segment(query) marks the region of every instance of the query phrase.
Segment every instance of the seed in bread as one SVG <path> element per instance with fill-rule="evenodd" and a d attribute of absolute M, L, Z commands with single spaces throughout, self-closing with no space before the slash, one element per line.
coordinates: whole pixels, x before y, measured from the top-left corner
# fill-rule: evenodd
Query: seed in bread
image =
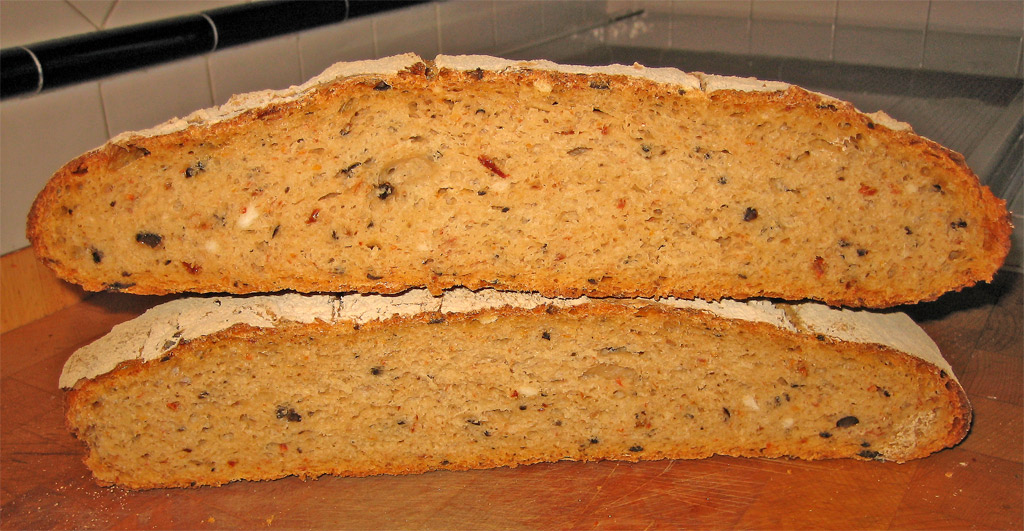
<path fill-rule="evenodd" d="M 816 304 L 774 306 L 766 302 L 549 299 L 529 295 L 457 290 L 436 298 L 421 290 L 397 296 L 288 295 L 183 299 L 158 307 L 73 355 L 60 381 L 68 388 L 68 424 L 89 449 L 86 461 L 100 483 L 139 488 L 215 485 L 237 480 L 266 480 L 287 476 L 406 474 L 442 469 L 472 469 L 564 460 L 625 460 L 701 458 L 716 454 L 759 457 L 840 458 L 903 461 L 924 456 L 960 441 L 970 422 L 970 407 L 955 377 L 929 338 L 904 315 L 841 311 Z"/>
<path fill-rule="evenodd" d="M 279 94 L 253 94 L 148 132 L 125 134 L 62 167 L 38 198 L 30 215 L 29 236 L 38 255 L 63 277 L 88 289 L 150 294 L 177 292 L 398 292 L 417 286 L 439 291 L 456 286 L 537 292 L 550 296 L 648 296 L 813 299 L 836 305 L 880 307 L 929 299 L 992 277 L 1007 253 L 1010 229 L 1004 204 L 979 183 L 960 157 L 884 116 L 862 114 L 846 103 L 786 85 L 636 67 L 593 68 L 441 56 L 429 63 L 411 56 L 338 67 L 310 83 Z"/>

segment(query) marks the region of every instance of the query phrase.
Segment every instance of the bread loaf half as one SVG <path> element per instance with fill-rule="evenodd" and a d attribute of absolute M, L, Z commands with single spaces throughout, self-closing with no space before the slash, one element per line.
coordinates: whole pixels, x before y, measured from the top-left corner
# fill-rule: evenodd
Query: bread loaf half
<path fill-rule="evenodd" d="M 68 424 L 89 449 L 86 461 L 100 483 L 139 488 L 215 485 L 241 479 L 264 480 L 288 476 L 404 474 L 441 469 L 471 469 L 563 460 L 626 460 L 705 458 L 714 454 L 814 459 L 845 458 L 903 461 L 927 455 L 962 440 L 972 417 L 964 392 L 927 335 L 903 314 L 873 314 L 808 303 L 791 306 L 725 301 L 544 299 L 533 295 L 454 290 L 438 298 L 419 290 L 396 296 L 288 295 L 181 299 L 156 308 L 76 353 L 67 363 L 60 384 L 68 389 Z"/>
<path fill-rule="evenodd" d="M 836 305 L 880 307 L 923 300 L 991 278 L 1007 254 L 1010 229 L 1004 204 L 978 183 L 961 156 L 919 136 L 887 116 L 861 114 L 849 104 L 788 85 L 640 67 L 569 67 L 546 62 L 521 63 L 486 57 L 439 57 L 434 61 L 402 55 L 378 61 L 340 64 L 307 84 L 281 92 L 250 94 L 149 131 L 124 134 L 62 167 L 34 203 L 28 233 L 38 255 L 63 277 L 88 289 L 150 294 L 177 292 L 399 292 L 417 286 L 439 291 L 456 286 L 538 292 L 548 296 L 651 296 L 812 299 Z"/>

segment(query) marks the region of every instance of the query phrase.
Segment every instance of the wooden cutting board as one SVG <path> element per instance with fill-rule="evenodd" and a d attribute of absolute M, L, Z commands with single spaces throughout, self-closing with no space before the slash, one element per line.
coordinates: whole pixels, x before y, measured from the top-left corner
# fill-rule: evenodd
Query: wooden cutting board
<path fill-rule="evenodd" d="M 240 482 L 220 487 L 136 492 L 96 486 L 81 461 L 84 448 L 63 426 L 63 397 L 56 384 L 64 361 L 76 349 L 162 299 L 104 293 L 0 336 L 0 525 L 5 529 L 66 528 L 219 528 L 492 529 L 833 528 L 1024 529 L 1024 408 L 1023 277 L 1007 272 L 991 284 L 948 295 L 938 301 L 905 308 L 935 339 L 966 389 L 976 412 L 972 432 L 960 446 L 903 465 L 843 460 L 820 462 L 715 457 L 696 461 L 553 463 L 509 469 L 433 473 L 402 477 L 287 479 L 269 482 Z"/>

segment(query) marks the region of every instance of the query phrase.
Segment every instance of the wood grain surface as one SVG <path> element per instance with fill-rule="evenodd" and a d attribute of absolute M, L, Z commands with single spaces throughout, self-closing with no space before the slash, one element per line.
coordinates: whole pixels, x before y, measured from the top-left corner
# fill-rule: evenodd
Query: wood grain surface
<path fill-rule="evenodd" d="M 6 254 L 0 257 L 0 333 L 4 333 L 77 303 L 91 295 L 80 287 L 64 281 L 38 260 L 30 246 Z"/>
<path fill-rule="evenodd" d="M 135 492 L 96 486 L 81 461 L 85 448 L 68 433 L 63 424 L 63 397 L 56 384 L 63 363 L 74 350 L 105 333 L 113 325 L 134 316 L 163 299 L 111 294 L 101 294 L 0 336 L 0 525 L 5 529 L 65 528 L 302 529 L 547 529 L 812 528 L 1021 529 L 1024 525 L 1024 425 L 1022 411 L 1024 394 L 1021 274 L 1005 273 L 994 282 L 946 296 L 936 302 L 904 308 L 931 334 L 959 376 L 975 408 L 973 431 L 961 445 L 904 465 L 843 460 L 819 462 L 718 457 L 694 461 L 559 463 L 466 472 L 440 472 L 401 477 L 286 479 L 269 482 L 237 482 L 223 487 Z"/>

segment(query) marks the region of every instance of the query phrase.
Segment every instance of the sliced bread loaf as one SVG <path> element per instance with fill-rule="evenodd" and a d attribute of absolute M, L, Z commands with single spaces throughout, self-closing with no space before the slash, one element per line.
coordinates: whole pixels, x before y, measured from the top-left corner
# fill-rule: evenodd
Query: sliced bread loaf
<path fill-rule="evenodd" d="M 685 301 L 548 299 L 533 295 L 455 290 L 437 298 L 419 289 L 400 295 L 198 297 L 178 300 L 156 308 L 74 354 L 65 367 L 60 384 L 68 389 L 68 425 L 88 447 L 86 462 L 99 482 L 137 488 L 214 485 L 242 479 L 263 480 L 288 476 L 404 474 L 440 469 L 471 469 L 563 460 L 621 460 L 701 458 L 716 454 L 814 459 L 845 458 L 903 461 L 924 456 L 960 441 L 970 425 L 971 411 L 964 392 L 932 341 L 905 315 L 831 309 L 823 305 Z"/>
<path fill-rule="evenodd" d="M 59 169 L 31 211 L 28 233 L 38 255 L 63 277 L 90 290 L 120 290 L 133 293 L 303 291 L 396 293 L 414 286 L 437 292 L 455 286 L 537 292 L 550 296 L 651 296 L 812 299 L 838 305 L 881 307 L 929 299 L 992 277 L 1007 253 L 1010 230 L 1005 205 L 980 184 L 960 157 L 883 115 L 861 114 L 849 104 L 788 85 L 640 67 L 569 67 L 546 62 L 520 63 L 485 57 L 439 57 L 432 62 L 401 55 L 379 61 L 340 64 L 305 85 L 280 92 L 253 93 L 148 131 L 124 134 Z"/>

